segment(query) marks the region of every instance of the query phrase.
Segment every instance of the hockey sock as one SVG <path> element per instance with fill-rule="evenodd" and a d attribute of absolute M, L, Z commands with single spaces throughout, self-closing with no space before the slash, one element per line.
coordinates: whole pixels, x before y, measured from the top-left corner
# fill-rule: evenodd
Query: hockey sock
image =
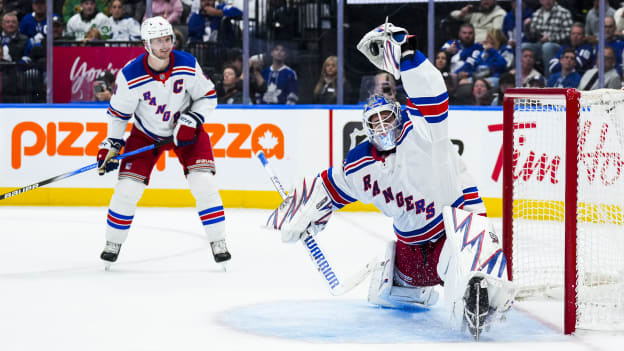
<path fill-rule="evenodd" d="M 213 173 L 202 171 L 190 171 L 187 176 L 188 183 L 191 191 L 196 200 L 196 207 L 201 221 L 207 236 L 210 242 L 225 239 L 225 218 L 223 206 L 216 184 Z"/>
<path fill-rule="evenodd" d="M 122 243 L 126 240 L 136 209 L 137 203 L 141 197 L 146 186 L 145 184 L 133 180 L 122 178 L 118 182 L 111 200 L 107 217 L 106 236 L 106 240 L 116 243 Z"/>

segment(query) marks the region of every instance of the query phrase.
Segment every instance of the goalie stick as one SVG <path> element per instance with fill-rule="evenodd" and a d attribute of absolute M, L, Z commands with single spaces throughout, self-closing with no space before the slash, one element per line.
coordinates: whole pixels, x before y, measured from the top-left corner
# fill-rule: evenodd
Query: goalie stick
<path fill-rule="evenodd" d="M 79 169 L 62 174 L 12 191 L 4 194 L 0 195 L 0 200 L 3 200 L 43 186 L 93 169 L 97 167 L 97 162 Z M 133 151 L 116 156 L 112 159 L 120 160 L 124 158 L 144 152 L 149 150 L 156 149 L 171 142 L 172 139 L 168 138 L 158 142 L 138 149 Z"/>
<path fill-rule="evenodd" d="M 378 259 L 373 259 L 363 268 L 345 280 L 340 279 L 334 271 L 322 249 L 319 244 L 307 230 L 301 240 L 311 259 L 327 284 L 329 288 L 330 292 L 333 296 L 340 296 L 351 290 L 360 284 L 372 271 L 377 263 Z M 284 187 L 270 166 L 264 152 L 261 150 L 256 153 L 256 157 L 259 159 L 268 175 L 275 188 L 283 199 L 286 199 L 288 195 Z"/>

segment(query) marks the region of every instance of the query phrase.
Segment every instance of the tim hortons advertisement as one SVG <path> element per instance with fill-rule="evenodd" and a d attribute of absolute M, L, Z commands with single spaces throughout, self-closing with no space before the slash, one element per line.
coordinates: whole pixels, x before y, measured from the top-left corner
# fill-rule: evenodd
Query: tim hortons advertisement
<path fill-rule="evenodd" d="M 255 154 L 258 150 L 263 150 L 283 183 L 288 185 L 304 175 L 312 174 L 327 167 L 329 155 L 329 135 L 326 128 L 317 128 L 320 119 L 325 121 L 321 124 L 327 126 L 327 110 L 297 110 L 296 119 L 289 109 L 264 109 L 260 110 L 244 109 L 218 109 L 203 126 L 211 137 L 219 184 L 222 189 L 243 190 L 274 190 Z M 94 108 L 0 109 L 0 144 L 7 152 L 0 155 L 0 187 L 21 187 L 70 171 L 76 170 L 95 162 L 99 144 L 107 136 L 106 108 Z M 170 150 L 160 158 L 152 174 L 150 188 L 173 189 L 187 189 L 187 185 L 177 158 Z M 94 170 L 53 183 L 49 187 L 109 188 L 114 186 L 116 179 L 114 173 L 99 177 Z"/>
<path fill-rule="evenodd" d="M 53 98 L 55 103 L 61 103 L 93 101 L 93 83 L 98 74 L 103 71 L 110 71 L 115 75 L 127 62 L 144 52 L 143 47 L 69 47 L 55 46 L 53 66 L 54 70 L 54 94 Z"/>

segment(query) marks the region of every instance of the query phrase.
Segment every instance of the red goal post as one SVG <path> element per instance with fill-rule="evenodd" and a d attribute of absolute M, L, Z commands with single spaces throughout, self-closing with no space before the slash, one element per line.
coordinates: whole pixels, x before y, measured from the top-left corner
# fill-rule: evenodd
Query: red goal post
<path fill-rule="evenodd" d="M 584 93 L 573 89 L 532 89 L 516 88 L 505 91 L 503 110 L 503 246 L 508 262 L 509 277 L 519 285 L 521 297 L 563 290 L 564 332 L 569 335 L 577 328 L 607 330 L 624 330 L 624 91 L 603 89 Z"/>

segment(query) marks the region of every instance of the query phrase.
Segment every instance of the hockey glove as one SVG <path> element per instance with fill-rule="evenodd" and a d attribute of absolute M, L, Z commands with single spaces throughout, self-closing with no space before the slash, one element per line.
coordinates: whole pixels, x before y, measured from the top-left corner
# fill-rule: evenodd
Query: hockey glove
<path fill-rule="evenodd" d="M 409 36 L 407 30 L 401 27 L 397 27 L 390 23 L 385 23 L 367 33 L 360 41 L 357 46 L 358 50 L 368 58 L 370 62 L 378 68 L 392 74 L 396 79 L 400 79 L 400 61 L 402 57 L 402 46 L 406 43 Z"/>
<path fill-rule="evenodd" d="M 174 144 L 179 147 L 187 145 L 194 143 L 197 136 L 197 127 L 202 124 L 198 117 L 194 115 L 196 113 L 191 112 L 189 113 L 182 113 L 178 119 L 175 126 L 173 133 Z"/>
<path fill-rule="evenodd" d="M 270 216 L 266 224 L 269 229 L 281 230 L 282 241 L 286 243 L 293 243 L 298 241 L 307 232 L 313 235 L 323 230 L 329 219 L 332 213 L 332 204 L 327 193 L 324 188 L 319 177 L 305 179 L 300 183 Z"/>
<path fill-rule="evenodd" d="M 101 176 L 108 172 L 118 169 L 119 161 L 113 158 L 119 155 L 121 149 L 126 143 L 120 139 L 108 138 L 99 145 L 99 150 L 97 156 L 97 162 L 98 174 Z"/>

